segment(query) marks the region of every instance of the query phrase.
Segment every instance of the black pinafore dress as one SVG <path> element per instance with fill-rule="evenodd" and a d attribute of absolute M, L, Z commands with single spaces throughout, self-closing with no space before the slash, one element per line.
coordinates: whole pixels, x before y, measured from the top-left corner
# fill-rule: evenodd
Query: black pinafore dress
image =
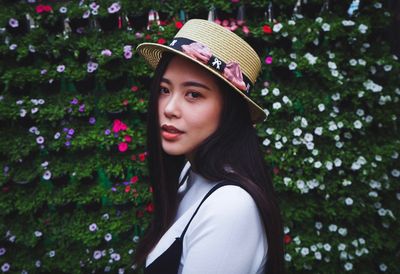
<path fill-rule="evenodd" d="M 193 214 L 190 219 L 183 231 L 180 237 L 177 237 L 170 247 L 149 265 L 145 269 L 144 274 L 177 274 L 178 272 L 181 257 L 183 248 L 183 239 L 188 228 L 191 222 L 206 199 L 215 191 L 219 188 L 226 185 L 238 185 L 231 182 L 222 182 L 217 184 L 206 194 Z"/>

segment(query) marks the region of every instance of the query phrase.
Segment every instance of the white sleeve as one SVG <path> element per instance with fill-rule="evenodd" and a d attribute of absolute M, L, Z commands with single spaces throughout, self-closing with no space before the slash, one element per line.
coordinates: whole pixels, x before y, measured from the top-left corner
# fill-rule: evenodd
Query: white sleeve
<path fill-rule="evenodd" d="M 266 260 L 267 246 L 265 231 L 256 205 L 253 199 L 246 191 L 239 187 L 235 186 L 224 186 L 217 190 L 211 195 L 207 199 L 203 204 L 190 225 L 184 238 L 181 262 L 180 273 L 185 274 L 224 274 L 228 273 L 233 274 L 249 274 L 258 273 L 263 269 Z"/>

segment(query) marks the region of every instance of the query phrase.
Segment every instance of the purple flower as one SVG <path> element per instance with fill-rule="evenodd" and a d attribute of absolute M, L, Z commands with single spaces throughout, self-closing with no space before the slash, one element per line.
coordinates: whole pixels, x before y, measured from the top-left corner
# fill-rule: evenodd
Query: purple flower
<path fill-rule="evenodd" d="M 90 15 L 90 11 L 88 9 L 87 12 L 86 10 L 82 16 L 83 19 L 87 19 Z"/>
<path fill-rule="evenodd" d="M 124 52 L 124 57 L 127 59 L 131 59 L 132 57 L 132 52 L 131 51 L 128 51 Z"/>
<path fill-rule="evenodd" d="M 78 27 L 76 31 L 79 35 L 80 34 L 84 33 L 84 28 L 82 27 Z"/>
<path fill-rule="evenodd" d="M 118 190 L 114 187 L 113 187 L 110 189 L 114 192 Z"/>
<path fill-rule="evenodd" d="M 67 128 L 63 128 L 63 132 L 68 132 L 70 130 Z"/>
<path fill-rule="evenodd" d="M 57 66 L 57 71 L 61 73 L 62 71 L 63 73 L 65 69 L 65 65 L 61 65 Z"/>
<path fill-rule="evenodd" d="M 124 52 L 131 51 L 132 51 L 132 46 L 130 45 L 125 45 L 123 49 Z"/>
<path fill-rule="evenodd" d="M 90 117 L 89 119 L 89 123 L 93 125 L 94 123 L 95 125 L 96 121 L 95 117 Z"/>
<path fill-rule="evenodd" d="M 65 144 L 65 146 L 69 147 L 71 145 L 70 141 L 66 141 Z"/>
<path fill-rule="evenodd" d="M 144 33 L 136 32 L 135 35 L 136 38 L 143 38 L 144 37 Z"/>
<path fill-rule="evenodd" d="M 80 112 L 84 112 L 85 110 L 85 105 L 83 104 L 79 106 L 79 110 Z"/>
<path fill-rule="evenodd" d="M 111 133 L 110 129 L 106 129 L 104 133 L 106 134 L 104 135 L 109 135 Z"/>
<path fill-rule="evenodd" d="M 46 74 L 47 72 L 47 70 L 46 69 L 42 69 L 40 73 L 42 75 Z"/>
<path fill-rule="evenodd" d="M 72 135 L 67 134 L 66 137 L 67 141 L 68 140 L 72 138 Z"/>
<path fill-rule="evenodd" d="M 96 10 L 100 7 L 99 6 L 96 2 L 92 2 L 89 6 L 91 9 Z"/>
<path fill-rule="evenodd" d="M 111 56 L 112 54 L 112 52 L 108 49 L 104 49 L 103 51 L 102 49 L 101 55 L 106 56 Z"/>
<path fill-rule="evenodd" d="M 101 258 L 102 256 L 102 252 L 98 250 L 96 250 L 93 255 L 93 258 L 97 260 Z"/>
<path fill-rule="evenodd" d="M 78 99 L 77 98 L 73 98 L 73 101 L 72 99 L 70 103 L 74 105 L 78 104 Z"/>
<path fill-rule="evenodd" d="M 10 268 L 10 265 L 8 263 L 4 263 L 1 267 L 2 272 L 8 272 Z"/>
<path fill-rule="evenodd" d="M 109 8 L 108 6 L 108 12 L 112 14 L 117 12 L 119 11 L 121 7 L 119 3 L 117 2 L 113 3 Z"/>
<path fill-rule="evenodd" d="M 0 247 L 0 256 L 4 255 L 6 253 L 6 249 L 2 247 L 1 249 Z"/>
<path fill-rule="evenodd" d="M 19 21 L 16 19 L 13 18 L 9 19 L 9 24 L 12 28 L 16 28 L 19 27 Z"/>
<path fill-rule="evenodd" d="M 87 72 L 91 73 L 97 69 L 98 68 L 98 64 L 94 62 L 90 61 L 87 65 Z"/>
<path fill-rule="evenodd" d="M 96 223 L 92 223 L 89 227 L 89 230 L 92 232 L 96 231 L 97 229 L 98 231 L 98 227 Z"/>
<path fill-rule="evenodd" d="M 73 128 L 72 128 L 68 130 L 68 134 L 70 135 L 74 135 L 74 131 L 75 132 Z"/>
<path fill-rule="evenodd" d="M 44 137 L 40 136 L 36 138 L 36 142 L 39 144 L 43 144 L 44 142 Z"/>
<path fill-rule="evenodd" d="M 9 47 L 10 50 L 15 50 L 18 46 L 15 44 L 11 44 Z"/>
<path fill-rule="evenodd" d="M 68 113 L 70 113 L 72 112 L 72 108 L 68 108 L 67 112 L 68 110 Z"/>

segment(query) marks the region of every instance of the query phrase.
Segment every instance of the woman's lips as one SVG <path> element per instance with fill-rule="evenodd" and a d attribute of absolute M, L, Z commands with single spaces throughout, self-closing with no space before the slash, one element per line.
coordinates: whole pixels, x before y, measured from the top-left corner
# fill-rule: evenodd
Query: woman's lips
<path fill-rule="evenodd" d="M 161 134 L 163 138 L 169 141 L 172 141 L 178 139 L 178 137 L 182 135 L 184 132 L 179 130 L 173 126 L 169 125 L 162 125 L 161 130 Z"/>

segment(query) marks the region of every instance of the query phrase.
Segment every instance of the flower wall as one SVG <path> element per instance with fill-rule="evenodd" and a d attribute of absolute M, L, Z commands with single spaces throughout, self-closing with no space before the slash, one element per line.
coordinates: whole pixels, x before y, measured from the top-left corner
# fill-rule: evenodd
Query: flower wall
<path fill-rule="evenodd" d="M 269 118 L 257 127 L 267 163 L 271 166 L 284 220 L 285 262 L 289 273 L 399 273 L 400 232 L 399 225 L 400 203 L 399 124 L 400 68 L 396 46 L 396 1 L 331 1 L 327 0 L 289 1 L 108 1 L 2 1 L 0 12 L 0 126 L 1 130 L 0 141 L 0 266 L 2 272 L 19 273 L 131 273 L 135 267 L 132 259 L 136 244 L 150 220 L 153 208 L 146 166 L 145 128 L 147 96 L 152 71 L 135 52 L 136 45 L 145 41 L 167 44 L 187 19 L 198 18 L 214 20 L 246 39 L 258 52 L 263 62 L 261 75 L 251 96 L 264 106 Z"/>

